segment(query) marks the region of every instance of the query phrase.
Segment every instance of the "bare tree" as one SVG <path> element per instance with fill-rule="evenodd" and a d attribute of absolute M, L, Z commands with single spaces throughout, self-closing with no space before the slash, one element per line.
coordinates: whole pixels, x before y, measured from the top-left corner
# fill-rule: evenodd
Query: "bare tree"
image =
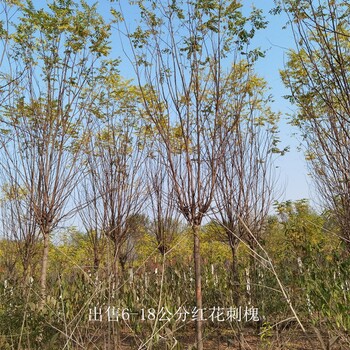
<path fill-rule="evenodd" d="M 84 226 L 89 243 L 89 247 L 92 249 L 93 263 L 93 270 L 96 275 L 98 275 L 100 265 L 103 254 L 106 250 L 104 246 L 104 239 L 102 231 L 100 226 L 99 213 L 99 203 L 98 199 L 99 197 L 97 189 L 95 186 L 91 186 L 91 180 L 90 176 L 93 175 L 88 171 L 81 184 L 81 190 L 78 196 L 78 205 L 82 207 L 79 211 L 79 215 L 82 221 L 83 226 Z"/>
<path fill-rule="evenodd" d="M 85 120 L 89 91 L 88 87 L 93 77 L 93 68 L 100 56 L 108 52 L 107 41 L 108 29 L 94 7 L 90 7 L 84 3 L 80 6 L 73 2 L 63 0 L 50 3 L 48 10 L 37 10 L 31 2 L 20 6 L 20 14 L 14 26 L 14 32 L 9 50 L 12 62 L 12 76 L 4 76 L 2 85 L 6 86 L 7 98 L 2 107 L 2 127 L 4 131 L 2 141 L 2 156 L 9 161 L 2 162 L 4 174 L 8 175 L 11 186 L 22 191 L 25 198 L 21 203 L 28 206 L 43 243 L 40 280 L 42 307 L 46 299 L 46 285 L 50 237 L 61 222 L 73 211 L 67 208 L 82 171 L 76 167 L 81 149 L 84 145 L 83 137 L 86 124 Z"/>
<path fill-rule="evenodd" d="M 325 206 L 333 211 L 340 228 L 340 234 L 350 250 L 350 178 L 349 174 L 350 160 L 350 152 L 349 148 L 350 140 L 350 91 L 348 67 L 348 61 L 350 56 L 349 39 L 349 23 L 350 11 L 347 3 L 340 1 L 317 1 L 305 0 L 296 2 L 288 1 L 284 2 L 285 9 L 289 15 L 295 38 L 296 49 L 290 51 L 288 61 L 285 69 L 282 73 L 282 77 L 285 84 L 291 91 L 290 100 L 298 106 L 299 110 L 294 120 L 294 124 L 300 128 L 306 147 L 306 154 L 318 193 Z"/>
<path fill-rule="evenodd" d="M 263 232 L 266 219 L 273 200 L 274 186 L 273 157 L 276 153 L 285 152 L 278 149 L 277 126 L 278 116 L 269 109 L 270 96 L 266 96 L 266 82 L 257 76 L 247 61 L 239 61 L 233 65 L 232 78 L 233 85 L 227 88 L 226 101 L 232 101 L 231 109 L 239 116 L 239 121 L 236 126 L 233 137 L 225 144 L 226 147 L 218 176 L 216 198 L 217 216 L 227 236 L 227 240 L 232 252 L 232 270 L 233 280 L 236 286 L 234 293 L 236 305 L 239 305 L 239 279 L 236 254 L 237 248 L 240 242 L 248 244 L 252 252 L 255 250 Z M 242 220 L 254 235 L 250 235 L 242 224 Z M 252 254 L 252 263 L 254 266 L 254 254 Z"/>
<path fill-rule="evenodd" d="M 88 165 L 85 183 L 85 201 L 88 203 L 84 217 L 85 225 L 94 232 L 94 239 L 98 239 L 97 234 L 107 237 L 113 245 L 113 260 L 111 273 L 117 289 L 119 281 L 119 265 L 122 247 L 127 241 L 129 236 L 135 229 L 135 217 L 141 213 L 146 192 L 141 172 L 144 159 L 144 140 L 142 132 L 142 120 L 140 116 L 139 95 L 137 89 L 121 78 L 115 67 L 115 62 L 107 62 L 101 71 L 99 82 L 95 89 L 92 111 L 94 120 L 90 126 L 90 141 L 83 160 Z"/>
<path fill-rule="evenodd" d="M 167 173 L 166 168 L 162 162 L 162 158 L 159 154 L 159 150 L 157 151 L 153 150 L 147 161 L 148 193 L 150 205 L 150 213 L 152 220 L 149 226 L 149 233 L 155 236 L 158 245 L 157 247 L 161 255 L 164 256 L 169 250 L 174 242 L 177 234 L 181 231 L 183 226 L 180 220 L 180 215 L 175 202 L 174 190 L 171 186 Z M 152 145 L 154 149 L 156 146 Z"/>
<path fill-rule="evenodd" d="M 157 132 L 162 146 L 162 161 L 166 166 L 166 172 L 174 192 L 177 207 L 192 228 L 193 238 L 193 251 L 195 267 L 195 295 L 199 316 L 196 322 L 196 331 L 197 349 L 203 350 L 202 325 L 202 296 L 201 275 L 200 232 L 203 219 L 210 211 L 217 179 L 218 169 L 222 161 L 226 142 L 233 133 L 238 117 L 227 112 L 226 101 L 223 97 L 228 74 L 224 73 L 225 60 L 231 55 L 239 56 L 253 36 L 256 29 L 265 25 L 258 11 L 254 11 L 249 18 L 243 17 L 239 3 L 224 0 L 214 1 L 187 1 L 137 1 L 141 17 L 139 21 L 140 25 L 132 32 L 125 28 L 133 50 L 133 62 L 142 93 L 148 120 Z"/>
<path fill-rule="evenodd" d="M 2 235 L 8 240 L 15 243 L 18 252 L 16 256 L 20 261 L 23 269 L 22 274 L 22 279 L 21 283 L 24 287 L 22 292 L 27 293 L 25 286 L 28 284 L 30 277 L 34 275 L 35 266 L 33 263 L 38 252 L 37 246 L 38 238 L 38 230 L 33 209 L 28 202 L 28 197 L 25 189 L 18 186 L 18 179 L 16 179 L 16 175 L 11 166 L 11 162 L 8 159 L 3 161 L 6 162 L 6 167 L 11 176 L 2 176 L 3 185 L 2 188 L 1 211 L 2 221 Z"/>

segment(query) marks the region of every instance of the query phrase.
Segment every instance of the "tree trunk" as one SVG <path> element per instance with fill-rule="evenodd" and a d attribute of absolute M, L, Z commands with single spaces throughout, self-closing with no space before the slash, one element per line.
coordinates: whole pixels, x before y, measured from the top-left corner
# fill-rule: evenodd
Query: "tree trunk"
<path fill-rule="evenodd" d="M 94 273 L 97 275 L 99 268 L 100 261 L 99 256 L 99 251 L 97 243 L 94 243 L 93 251 L 94 257 Z"/>
<path fill-rule="evenodd" d="M 240 284 L 238 270 L 237 258 L 236 254 L 237 250 L 237 245 L 231 245 L 232 259 L 232 271 L 233 291 L 233 300 L 235 304 L 236 307 L 239 307 L 240 297 L 240 292 L 239 287 L 240 289 Z"/>
<path fill-rule="evenodd" d="M 113 268 L 113 284 L 115 289 L 114 292 L 114 296 L 117 297 L 119 284 L 119 253 L 120 249 L 118 241 L 117 243 L 116 241 L 114 247 L 114 251 Z"/>
<path fill-rule="evenodd" d="M 256 259 L 254 255 L 250 255 L 249 273 L 250 289 L 250 293 L 248 293 L 248 299 L 251 305 L 256 305 L 256 301 L 258 300 L 257 289 L 257 284 L 258 282 L 256 277 L 257 273 L 256 266 Z M 256 246 L 252 243 L 251 245 L 250 243 L 250 248 L 252 251 L 256 251 Z"/>
<path fill-rule="evenodd" d="M 26 288 L 29 280 L 29 275 L 30 257 L 30 252 L 28 247 L 25 247 L 24 253 L 24 257 L 22 261 L 23 268 L 22 281 L 24 288 L 23 287 L 23 292 L 25 293 L 27 292 Z"/>
<path fill-rule="evenodd" d="M 112 289 L 112 296 L 111 294 L 112 300 L 111 302 L 113 306 L 114 305 L 118 304 L 119 300 L 119 265 L 120 249 L 119 242 L 115 241 L 114 250 L 113 270 Z M 120 327 L 118 322 L 112 322 L 112 329 L 111 327 L 112 335 L 112 340 L 114 348 L 115 349 L 119 349 L 120 347 L 120 336 L 119 331 Z"/>
<path fill-rule="evenodd" d="M 203 350 L 202 327 L 202 320 L 203 316 L 202 314 L 203 310 L 202 305 L 202 297 L 201 274 L 201 267 L 200 244 L 200 236 L 199 238 L 200 230 L 200 226 L 194 224 L 193 228 L 194 240 L 194 251 L 195 273 L 195 280 L 196 300 L 196 304 L 198 311 L 198 316 L 196 322 L 196 336 L 197 350 Z"/>
<path fill-rule="evenodd" d="M 48 262 L 49 246 L 49 230 L 45 229 L 43 231 L 43 241 L 44 245 L 43 249 L 42 264 L 41 275 L 40 280 L 41 296 L 40 309 L 44 309 L 43 308 L 46 302 L 46 297 L 47 291 L 46 287 Z"/>

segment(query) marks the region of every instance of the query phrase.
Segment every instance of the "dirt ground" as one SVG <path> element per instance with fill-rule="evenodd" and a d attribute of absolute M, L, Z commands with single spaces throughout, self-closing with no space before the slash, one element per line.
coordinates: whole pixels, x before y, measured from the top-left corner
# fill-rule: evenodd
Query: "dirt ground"
<path fill-rule="evenodd" d="M 324 350 L 316 335 L 311 331 L 306 334 L 296 329 L 290 329 L 280 332 L 276 331 L 258 335 L 255 329 L 248 329 L 239 334 L 229 330 L 212 330 L 205 335 L 204 346 L 204 350 L 222 350 L 226 349 L 233 350 Z M 158 343 L 152 345 L 150 348 L 154 350 L 168 350 L 172 349 L 177 350 L 181 349 L 186 350 L 195 350 L 195 334 L 192 332 L 175 337 L 173 342 L 167 344 L 164 338 L 159 340 Z M 142 350 L 148 347 L 139 347 L 134 337 L 124 333 L 121 338 L 121 345 L 120 350 Z M 349 348 L 340 344 L 335 342 L 329 350 L 349 350 Z"/>
<path fill-rule="evenodd" d="M 321 327 L 316 328 L 310 324 L 304 323 L 306 329 L 305 334 L 301 329 L 298 323 L 294 321 L 286 323 L 279 322 L 273 325 L 263 324 L 259 327 L 255 322 L 244 326 L 242 324 L 220 325 L 206 324 L 203 331 L 204 345 L 204 350 L 322 350 L 350 350 L 350 338 L 345 332 L 334 337 L 334 334 L 323 333 Z M 117 328 L 110 329 L 107 333 L 105 327 L 95 328 L 96 337 L 84 348 L 87 350 L 93 349 L 114 350 L 195 350 L 195 327 L 194 323 L 189 323 L 182 325 L 172 331 L 158 324 L 156 327 L 157 331 L 152 337 L 152 327 L 146 327 L 139 324 L 138 327 L 130 327 L 130 324 L 124 323 L 123 325 L 119 324 Z M 112 338 L 106 334 L 116 334 L 117 338 Z M 89 334 L 91 334 L 92 328 L 90 328 Z M 148 340 L 153 339 L 152 343 Z"/>

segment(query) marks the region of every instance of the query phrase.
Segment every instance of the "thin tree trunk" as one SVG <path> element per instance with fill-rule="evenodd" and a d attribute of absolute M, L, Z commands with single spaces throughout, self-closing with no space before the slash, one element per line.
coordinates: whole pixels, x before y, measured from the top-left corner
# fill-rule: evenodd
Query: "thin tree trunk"
<path fill-rule="evenodd" d="M 113 281 L 115 290 L 114 291 L 114 296 L 117 297 L 119 284 L 119 254 L 120 248 L 118 243 L 116 241 L 115 243 L 114 250 L 113 269 Z"/>
<path fill-rule="evenodd" d="M 256 300 L 258 300 L 257 291 L 256 284 L 257 286 L 257 282 L 256 273 L 257 275 L 256 266 L 256 260 L 255 258 L 252 254 L 250 257 L 249 271 L 250 289 L 250 294 L 248 293 L 249 300 L 252 305 L 256 305 Z M 256 248 L 254 244 L 250 244 L 250 248 L 252 251 L 256 251 Z"/>
<path fill-rule="evenodd" d="M 40 308 L 42 309 L 44 306 L 46 302 L 47 286 L 47 271 L 48 265 L 49 245 L 49 231 L 45 229 L 43 233 L 43 240 L 44 246 L 43 250 L 42 263 L 41 275 L 40 279 L 41 295 L 41 299 Z"/>
<path fill-rule="evenodd" d="M 27 249 L 25 249 L 23 263 L 22 261 L 23 267 L 22 282 L 24 287 L 26 287 L 29 280 L 29 272 L 30 258 L 30 254 Z M 26 288 L 23 288 L 23 292 L 26 293 Z"/>
<path fill-rule="evenodd" d="M 195 280 L 196 300 L 196 304 L 198 311 L 198 316 L 196 322 L 196 336 L 197 350 L 203 350 L 202 326 L 202 318 L 203 318 L 202 314 L 203 310 L 202 305 L 202 297 L 201 274 L 201 266 L 200 243 L 200 236 L 199 238 L 200 230 L 200 226 L 194 224 L 193 228 L 194 240 L 194 251 L 195 273 Z"/>
<path fill-rule="evenodd" d="M 112 304 L 116 304 L 118 302 L 119 298 L 119 259 L 120 253 L 119 255 L 120 249 L 119 242 L 115 242 L 114 251 L 113 272 L 113 280 L 112 287 L 113 285 L 112 296 Z M 112 322 L 112 339 L 114 347 L 114 349 L 119 349 L 120 347 L 120 343 L 119 326 L 118 322 Z"/>
<path fill-rule="evenodd" d="M 232 258 L 232 270 L 233 290 L 233 300 L 235 304 L 236 307 L 238 307 L 240 302 L 239 287 L 240 286 L 239 279 L 238 268 L 236 250 L 237 252 L 237 245 L 233 245 L 235 246 L 231 246 Z"/>
<path fill-rule="evenodd" d="M 97 275 L 99 268 L 100 261 L 99 254 L 99 250 L 97 244 L 95 243 L 93 248 L 94 258 L 94 271 L 96 275 Z"/>

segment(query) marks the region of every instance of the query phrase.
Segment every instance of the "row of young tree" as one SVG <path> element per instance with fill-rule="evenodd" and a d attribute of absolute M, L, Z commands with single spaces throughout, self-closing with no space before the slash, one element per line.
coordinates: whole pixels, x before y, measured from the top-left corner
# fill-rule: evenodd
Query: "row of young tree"
<path fill-rule="evenodd" d="M 2 217 L 4 237 L 16 242 L 22 266 L 24 291 L 31 283 L 32 278 L 38 278 L 40 285 L 40 310 L 44 310 L 47 300 L 47 282 L 50 242 L 60 229 L 76 220 L 92 243 L 94 269 L 98 276 L 101 260 L 101 246 L 108 240 L 112 245 L 108 276 L 117 288 L 121 285 L 120 266 L 124 266 L 146 216 L 151 224 L 145 225 L 156 239 L 159 252 L 165 257 L 171 249 L 173 238 L 185 222 L 192 231 L 196 307 L 202 309 L 201 233 L 203 224 L 213 221 L 220 232 L 224 232 L 232 254 L 232 275 L 239 280 L 236 254 L 239 244 L 245 244 L 251 253 L 253 267 L 256 260 L 272 266 L 272 262 L 262 244 L 266 231 L 268 214 L 275 195 L 274 158 L 286 152 L 280 149 L 277 126 L 279 114 L 273 113 L 267 83 L 254 72 L 254 64 L 264 52 L 250 47 L 256 31 L 265 27 L 267 23 L 258 8 L 245 15 L 240 2 L 223 0 L 171 1 L 137 1 L 130 4 L 112 4 L 112 20 L 107 23 L 94 6 L 69 0 L 56 0 L 39 9 L 34 2 L 2 1 L 1 112 L 1 147 Z M 305 132 L 308 157 L 327 208 L 331 210 L 341 238 L 348 242 L 348 170 L 347 71 L 348 10 L 346 4 L 335 2 L 315 5 L 313 1 L 288 1 L 276 7 L 275 12 L 285 10 L 289 15 L 298 45 L 291 53 L 282 77 L 292 92 L 292 99 L 301 109 L 295 121 Z M 117 61 L 111 54 L 111 33 L 118 34 L 130 46 L 123 49 L 135 72 L 135 83 L 122 77 Z M 203 349 L 202 321 L 199 317 L 196 322 L 196 349 Z M 42 245 L 39 277 L 32 268 L 38 245 Z M 127 15 L 133 9 L 138 25 L 130 25 Z M 297 317 L 286 292 L 280 284 L 289 306 Z M 238 286 L 234 303 L 240 301 Z"/>

